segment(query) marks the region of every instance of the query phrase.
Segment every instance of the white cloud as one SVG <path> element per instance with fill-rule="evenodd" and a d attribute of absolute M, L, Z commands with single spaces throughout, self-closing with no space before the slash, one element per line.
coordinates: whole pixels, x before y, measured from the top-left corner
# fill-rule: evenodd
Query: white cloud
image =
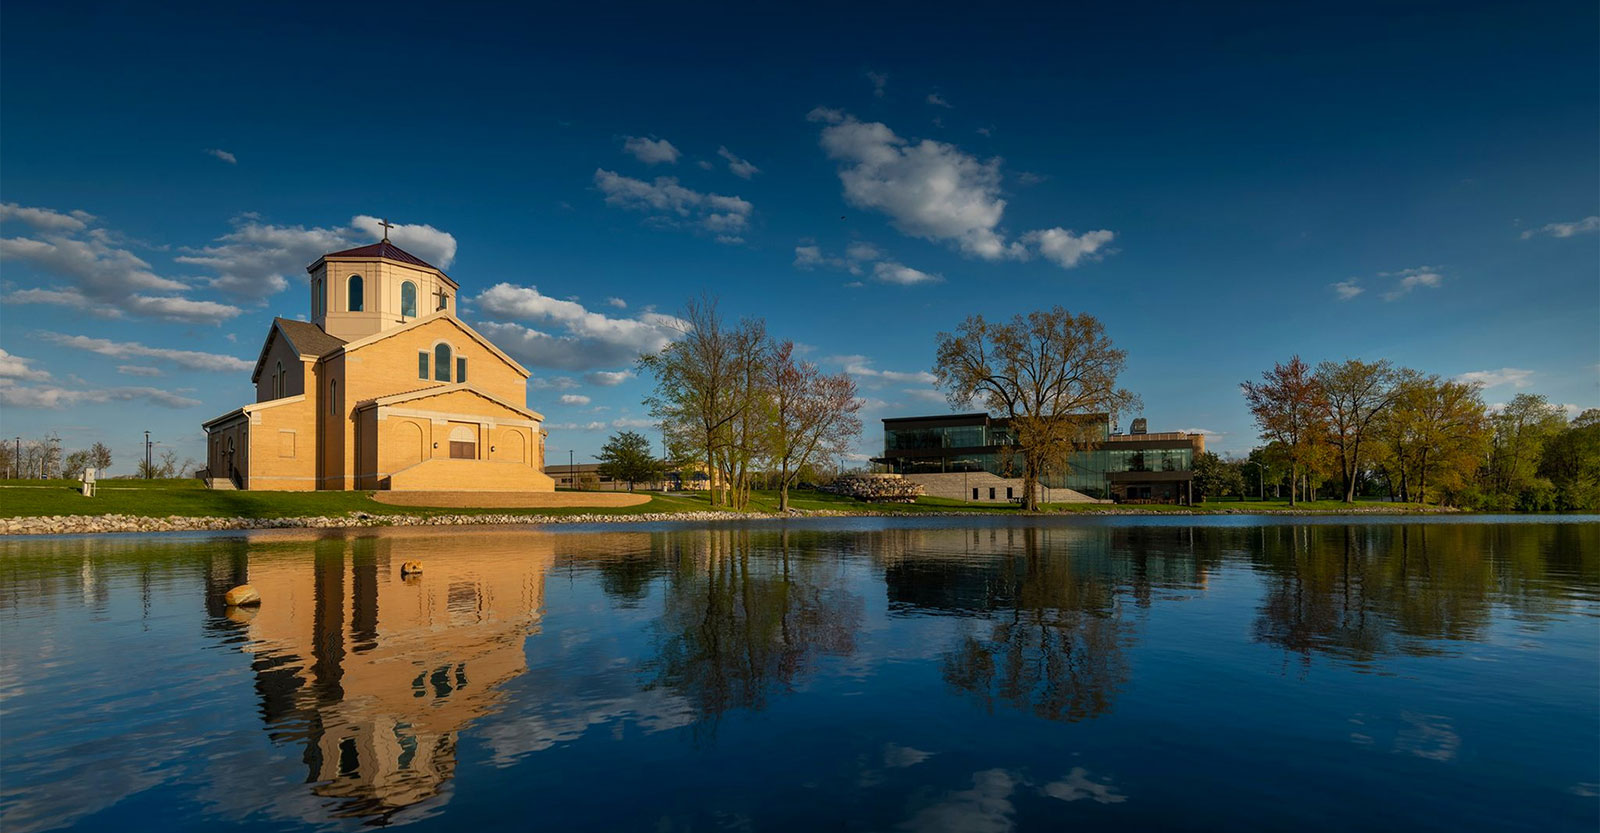
<path fill-rule="evenodd" d="M 623 148 L 624 152 L 631 154 L 640 161 L 650 165 L 661 163 L 675 164 L 681 155 L 679 150 L 666 140 L 653 140 L 648 138 L 630 136 L 625 138 Z"/>
<path fill-rule="evenodd" d="M 729 171 L 739 177 L 747 180 L 752 178 L 754 174 L 759 173 L 760 169 L 748 161 L 736 156 L 724 146 L 718 148 L 718 155 L 728 162 Z"/>
<path fill-rule="evenodd" d="M 1029 258 L 1029 245 L 1038 247 L 1042 255 L 1067 269 L 1098 254 L 1114 236 L 1109 230 L 1089 231 L 1080 236 L 1059 227 L 1030 232 L 1017 241 L 1008 241 L 1000 226 L 1006 204 L 1000 195 L 1002 175 L 1000 159 L 981 160 L 952 144 L 929 139 L 913 141 L 902 138 L 881 122 L 862 122 L 838 110 L 818 106 L 808 116 L 809 120 L 826 124 L 821 133 L 821 146 L 839 165 L 838 172 L 847 202 L 858 207 L 883 212 L 902 233 L 931 241 L 952 243 L 967 254 L 989 260 Z"/>
<path fill-rule="evenodd" d="M 218 273 L 208 281 L 211 287 L 245 299 L 260 300 L 288 288 L 290 275 L 298 282 L 308 279 L 304 269 L 325 254 L 380 240 L 384 235 L 378 218 L 367 215 L 353 216 L 348 227 L 279 226 L 260 222 L 256 215 L 244 215 L 233 220 L 234 230 L 216 239 L 212 246 L 184 249 L 185 253 L 175 258 L 176 262 L 205 267 Z M 451 266 L 458 247 L 454 236 L 426 224 L 402 224 L 391 227 L 388 238 L 396 245 L 443 270 Z"/>
<path fill-rule="evenodd" d="M 392 243 L 442 270 L 449 269 L 457 252 L 457 242 L 453 235 L 426 224 L 398 224 L 389 229 L 388 236 Z M 379 218 L 366 215 L 356 215 L 351 222 L 351 228 L 364 234 L 374 242 L 382 239 L 383 233 Z M 307 261 L 302 268 L 312 262 Z"/>
<path fill-rule="evenodd" d="M 579 383 L 570 377 L 536 377 L 531 380 L 531 386 L 537 390 L 570 390 L 579 387 Z"/>
<path fill-rule="evenodd" d="M 44 208 L 24 207 L 14 203 L 2 203 L 0 207 L 0 221 L 19 220 L 41 231 L 79 231 L 85 229 L 88 223 L 93 222 L 94 217 L 85 211 L 77 210 L 66 213 Z"/>
<path fill-rule="evenodd" d="M 199 406 L 201 401 L 156 388 L 144 387 L 116 387 L 96 389 L 71 389 L 55 386 L 19 386 L 7 379 L 0 379 L 0 404 L 18 408 L 59 410 L 86 404 L 144 401 L 159 406 L 178 409 Z"/>
<path fill-rule="evenodd" d="M 33 333 L 39 339 L 71 348 L 80 349 L 115 358 L 147 358 L 165 361 L 189 370 L 238 372 L 252 370 L 254 362 L 230 356 L 202 352 L 149 347 L 136 342 L 115 342 L 104 339 L 42 331 Z"/>
<path fill-rule="evenodd" d="M 204 150 L 205 153 L 231 165 L 236 165 L 237 161 L 236 157 L 233 153 L 219 149 L 209 148 Z"/>
<path fill-rule="evenodd" d="M 754 206 L 740 197 L 698 192 L 682 186 L 672 177 L 659 177 L 651 183 L 597 168 L 594 177 L 595 184 L 603 192 L 607 204 L 654 215 L 652 219 L 667 225 L 688 224 L 716 235 L 719 242 L 732 243 L 744 242 L 738 235 L 746 228 Z"/>
<path fill-rule="evenodd" d="M 844 355 L 831 357 L 831 361 L 843 365 L 845 371 L 855 376 L 870 379 L 880 379 L 888 382 L 899 383 L 919 382 L 931 385 L 937 381 L 933 374 L 926 371 L 910 372 L 888 371 L 876 369 L 871 366 L 871 360 L 861 355 Z"/>
<path fill-rule="evenodd" d="M 886 768 L 905 768 L 917 765 L 931 757 L 934 753 L 892 743 L 886 743 L 882 751 L 883 763 Z"/>
<path fill-rule="evenodd" d="M 1455 378 L 1461 382 L 1480 385 L 1486 389 L 1508 384 L 1515 388 L 1525 388 L 1532 384 L 1531 378 L 1534 374 L 1533 370 L 1512 368 L 1507 367 L 1496 370 L 1485 370 L 1462 373 Z"/>
<path fill-rule="evenodd" d="M 658 427 L 660 423 L 649 419 L 622 417 L 616 419 L 611 422 L 612 428 L 625 429 L 652 428 Z"/>
<path fill-rule="evenodd" d="M 1094 261 L 1103 256 L 1102 250 L 1114 239 L 1114 233 L 1108 230 L 1096 230 L 1077 235 L 1067 229 L 1055 228 L 1033 231 L 1021 236 L 1024 243 L 1037 246 L 1041 255 L 1065 269 L 1072 269 L 1085 260 Z"/>
<path fill-rule="evenodd" d="M 1408 294 L 1417 287 L 1438 288 L 1442 283 L 1443 279 L 1441 274 L 1433 267 L 1424 266 L 1416 268 L 1390 272 L 1380 273 L 1380 277 L 1399 277 L 1399 281 L 1391 291 L 1384 293 L 1383 298 L 1390 301 L 1395 300 Z"/>
<path fill-rule="evenodd" d="M 873 244 L 865 242 L 855 242 L 846 247 L 846 255 L 850 260 L 859 261 L 871 261 L 882 257 L 883 253 Z"/>
<path fill-rule="evenodd" d="M 83 212 L 62 213 L 47 209 L 25 208 L 7 203 L 3 218 L 22 220 L 37 229 L 38 237 L 0 238 L 0 259 L 27 263 L 46 274 L 64 281 L 65 285 L 11 291 L 3 300 L 15 304 L 44 303 L 74 308 L 99 317 L 119 317 L 130 314 L 195 323 L 217 323 L 242 313 L 238 307 L 209 301 L 197 301 L 178 294 L 189 290 L 187 283 L 155 274 L 150 264 L 114 242 L 116 236 L 101 228 L 87 228 L 93 217 Z"/>
<path fill-rule="evenodd" d="M 164 375 L 159 368 L 150 366 L 128 365 L 119 365 L 117 371 L 122 374 L 143 377 L 158 377 Z"/>
<path fill-rule="evenodd" d="M 607 297 L 604 302 L 613 307 L 620 309 L 624 309 L 628 306 L 626 301 L 618 297 Z"/>
<path fill-rule="evenodd" d="M 797 268 L 809 270 L 821 266 L 831 266 L 837 263 L 842 266 L 843 260 L 825 258 L 819 246 L 813 245 L 795 247 L 795 258 L 793 265 Z"/>
<path fill-rule="evenodd" d="M 873 244 L 865 242 L 854 242 L 847 246 L 844 258 L 826 254 L 818 245 L 808 244 L 795 247 L 795 258 L 793 265 L 797 268 L 805 270 L 824 268 L 849 272 L 856 275 L 863 275 L 864 265 L 884 257 L 884 253 Z"/>
<path fill-rule="evenodd" d="M 1016 174 L 1015 178 L 1019 185 L 1030 186 L 1039 184 L 1046 181 L 1050 178 L 1046 175 L 1025 171 Z"/>
<path fill-rule="evenodd" d="M 1351 280 L 1337 282 L 1330 285 L 1334 290 L 1341 301 L 1345 301 L 1350 300 L 1363 293 L 1365 289 L 1359 286 L 1357 281 L 1353 279 Z"/>
<path fill-rule="evenodd" d="M 1536 236 L 1547 236 L 1555 238 L 1566 238 L 1581 234 L 1600 232 L 1600 216 L 1590 216 L 1573 222 L 1558 222 L 1545 225 L 1537 229 L 1525 230 L 1521 235 L 1521 239 L 1529 239 Z"/>
<path fill-rule="evenodd" d="M 1014 829 L 1014 806 L 1010 799 L 1016 787 L 1016 778 L 1000 768 L 973 773 L 971 789 L 952 792 L 939 801 L 922 808 L 898 827 L 903 830 L 919 833 L 1007 833 Z"/>
<path fill-rule="evenodd" d="M 949 109 L 954 108 L 936 92 L 928 94 L 926 101 L 928 104 Z"/>
<path fill-rule="evenodd" d="M 41 369 L 36 369 L 29 365 L 35 360 L 14 355 L 0 348 L 0 379 L 6 379 L 26 381 L 43 381 L 50 378 L 50 373 Z"/>
<path fill-rule="evenodd" d="M 627 370 L 619 371 L 595 371 L 585 375 L 585 381 L 590 384 L 602 387 L 611 387 L 619 385 L 635 376 L 634 372 Z"/>
<path fill-rule="evenodd" d="M 500 283 L 475 297 L 475 304 L 482 314 L 506 323 L 485 323 L 484 331 L 510 354 L 529 365 L 574 370 L 588 370 L 630 363 L 643 353 L 656 352 L 683 332 L 687 325 L 674 317 L 648 312 L 633 318 L 614 318 L 587 310 L 580 303 L 543 296 L 536 288 Z M 562 331 L 558 334 L 547 333 L 519 323 L 555 327 Z"/>
<path fill-rule="evenodd" d="M 889 76 L 885 73 L 869 71 L 864 73 L 873 86 L 873 92 L 875 97 L 882 98 L 885 96 L 886 87 Z"/>
<path fill-rule="evenodd" d="M 924 402 L 944 404 L 948 402 L 944 393 L 935 389 L 919 388 L 906 388 L 903 392 L 908 395 L 911 399 Z"/>
<path fill-rule="evenodd" d="M 944 280 L 940 276 L 928 273 L 891 261 L 882 261 L 874 265 L 873 271 L 874 277 L 881 281 L 901 285 L 912 285 L 924 283 L 935 283 Z"/>
<path fill-rule="evenodd" d="M 591 401 L 590 397 L 584 395 L 574 394 L 564 394 L 559 397 L 560 403 L 566 405 L 588 405 Z"/>

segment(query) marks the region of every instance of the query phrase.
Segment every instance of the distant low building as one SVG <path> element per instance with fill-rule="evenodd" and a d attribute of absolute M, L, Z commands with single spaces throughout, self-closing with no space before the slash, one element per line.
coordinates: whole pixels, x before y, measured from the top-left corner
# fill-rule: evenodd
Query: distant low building
<path fill-rule="evenodd" d="M 984 413 L 884 418 L 884 451 L 872 462 L 924 485 L 930 496 L 977 502 L 1019 501 L 1023 498 L 1022 458 L 1007 420 Z M 1135 420 L 1132 434 L 1112 434 L 1107 414 L 1086 414 L 1067 417 L 1082 424 L 1083 449 L 1071 453 L 1066 471 L 1041 476 L 1039 500 L 1045 503 L 1099 501 L 1169 503 L 1189 503 L 1192 499 L 1193 461 L 1204 452 L 1204 436 L 1179 432 L 1147 434 L 1144 419 Z"/>
<path fill-rule="evenodd" d="M 624 491 L 637 490 L 660 491 L 703 490 L 709 488 L 710 479 L 701 471 L 693 470 L 688 472 L 688 482 L 684 481 L 685 472 L 673 467 L 656 480 L 630 482 L 622 480 L 616 480 L 602 473 L 599 462 L 569 465 L 545 465 L 544 472 L 554 479 L 556 489 L 591 489 L 601 491 Z"/>

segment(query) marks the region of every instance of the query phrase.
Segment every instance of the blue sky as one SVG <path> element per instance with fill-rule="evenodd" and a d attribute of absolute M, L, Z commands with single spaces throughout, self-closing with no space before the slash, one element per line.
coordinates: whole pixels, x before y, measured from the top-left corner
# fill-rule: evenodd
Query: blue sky
<path fill-rule="evenodd" d="M 552 462 L 589 458 L 612 431 L 648 423 L 628 356 L 667 337 L 659 321 L 705 290 L 732 316 L 759 316 L 826 370 L 854 372 L 867 402 L 863 455 L 880 447 L 879 417 L 946 411 L 928 382 L 935 335 L 973 312 L 1000 317 L 1058 304 L 1097 316 L 1129 357 L 1124 383 L 1142 395 L 1151 430 L 1207 430 L 1213 449 L 1241 452 L 1256 442 L 1237 384 L 1295 353 L 1311 361 L 1361 356 L 1484 381 L 1489 403 L 1533 391 L 1574 407 L 1600 407 L 1600 49 L 1594 3 L 1487 6 L 1451 3 L 1289 10 L 1281 6 L 1055 7 L 1028 14 L 996 8 L 806 6 L 791 10 L 598 6 L 588 10 L 361 3 L 355 8 L 8 4 L 0 55 L 0 435 L 34 437 L 56 429 L 69 449 L 107 440 L 126 474 L 147 430 L 185 456 L 201 457 L 201 422 L 250 400 L 249 372 L 272 315 L 305 316 L 304 267 L 324 250 L 375 240 L 375 216 L 401 224 L 394 241 L 445 268 L 462 286 L 463 314 L 536 372 L 528 404 L 547 415 Z"/>

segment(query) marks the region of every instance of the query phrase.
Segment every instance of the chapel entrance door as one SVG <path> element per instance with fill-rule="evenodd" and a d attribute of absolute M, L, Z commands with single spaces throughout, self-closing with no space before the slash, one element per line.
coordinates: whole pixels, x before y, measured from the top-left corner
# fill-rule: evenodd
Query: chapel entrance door
<path fill-rule="evenodd" d="M 449 456 L 453 459 L 476 459 L 477 432 L 476 426 L 459 423 L 451 423 L 449 437 Z"/>

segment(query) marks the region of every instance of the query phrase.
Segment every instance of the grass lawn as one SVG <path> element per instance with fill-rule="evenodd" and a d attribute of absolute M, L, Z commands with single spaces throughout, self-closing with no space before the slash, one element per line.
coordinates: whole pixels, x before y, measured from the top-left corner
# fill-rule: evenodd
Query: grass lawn
<path fill-rule="evenodd" d="M 652 493 L 649 503 L 627 507 L 532 509 L 449 509 L 395 506 L 376 502 L 364 491 L 287 492 L 207 490 L 198 479 L 100 481 L 96 498 L 82 497 L 76 480 L 0 480 L 0 517 L 115 514 L 151 517 L 179 516 L 272 518 L 306 516 L 336 516 L 359 512 L 376 515 L 497 514 L 530 515 L 625 515 L 713 510 L 707 492 Z M 951 511 L 1014 514 L 1020 510 L 1013 504 L 986 504 L 925 497 L 912 504 L 866 504 L 853 499 L 821 492 L 791 491 L 792 508 L 882 514 L 934 514 Z M 1290 510 L 1286 500 L 1252 501 L 1208 501 L 1197 508 L 1201 511 Z M 1102 504 L 1044 504 L 1042 512 L 1093 513 L 1123 509 Z M 766 513 L 777 512 L 778 496 L 773 490 L 753 493 L 750 511 Z M 1346 512 L 1352 508 L 1337 500 L 1299 503 L 1295 510 L 1311 512 Z M 1363 500 L 1355 508 L 1394 511 L 1429 511 L 1424 506 Z M 1140 505 L 1139 510 L 1157 512 L 1191 512 L 1190 507 L 1170 505 Z"/>

